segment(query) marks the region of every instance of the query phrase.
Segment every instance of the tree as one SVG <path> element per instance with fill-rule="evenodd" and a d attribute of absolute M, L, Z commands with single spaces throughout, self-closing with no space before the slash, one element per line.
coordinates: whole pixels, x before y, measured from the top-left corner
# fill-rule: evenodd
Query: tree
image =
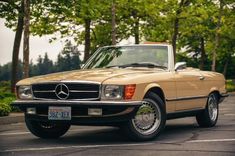
<path fill-rule="evenodd" d="M 213 54 L 212 61 L 212 65 L 211 69 L 212 71 L 216 71 L 216 60 L 217 50 L 219 45 L 220 39 L 220 33 L 219 33 L 221 26 L 221 22 L 223 11 L 224 4 L 223 0 L 219 0 L 218 3 L 219 1 L 219 11 L 217 19 L 218 20 L 216 25 L 215 36 L 215 44 L 212 54 Z"/>
<path fill-rule="evenodd" d="M 172 42 L 174 57 L 174 61 L 175 63 L 176 55 L 176 50 L 177 40 L 179 32 L 179 23 L 180 17 L 179 17 L 183 11 L 184 8 L 190 5 L 190 0 L 180 0 L 180 1 L 176 10 L 175 18 L 174 21 L 174 25 L 172 38 Z"/>
<path fill-rule="evenodd" d="M 29 76 L 29 37 L 30 33 L 29 29 L 30 23 L 30 0 L 24 0 L 24 34 L 23 51 L 23 68 L 24 78 L 28 78 Z"/>
<path fill-rule="evenodd" d="M 69 70 L 80 69 L 81 61 L 79 55 L 80 57 L 80 52 L 78 51 L 77 46 L 73 46 L 71 42 L 72 41 L 68 41 L 65 45 L 65 47 L 63 49 L 58 55 L 56 64 L 58 72 L 59 71 L 65 71 Z"/>
<path fill-rule="evenodd" d="M 52 34 L 56 32 L 60 32 L 61 37 L 68 36 L 72 36 L 77 43 L 84 43 L 85 46 L 84 51 L 85 55 L 84 56 L 84 62 L 90 57 L 91 39 L 91 32 L 92 26 L 101 15 L 100 10 L 103 6 L 95 0 L 80 0 L 58 1 L 54 0 L 52 1 L 42 1 L 44 2 L 38 6 L 40 7 L 36 9 L 41 11 L 36 15 L 36 20 L 31 24 L 33 25 L 32 30 L 36 35 Z"/>
<path fill-rule="evenodd" d="M 118 43 L 124 39 L 128 39 L 130 36 L 135 38 L 137 44 L 142 40 L 162 42 L 168 42 L 172 43 L 174 52 L 178 51 L 185 52 L 184 58 L 192 54 L 191 64 L 202 69 L 208 69 L 209 62 L 216 62 L 215 70 L 222 71 L 230 71 L 230 65 L 234 61 L 234 53 L 234 0 L 222 0 L 218 1 L 214 0 L 207 1 L 201 0 L 144 0 L 102 0 L 98 3 L 94 0 L 42 0 L 44 1 L 32 0 L 30 10 L 30 33 L 34 35 L 57 34 L 51 40 L 70 36 L 77 45 L 81 44 L 85 45 L 85 62 L 90 56 L 92 51 L 101 46 Z M 0 16 L 6 19 L 6 26 L 13 29 L 22 30 L 17 24 L 20 24 L 23 16 L 19 16 L 20 10 L 23 14 L 23 9 L 18 9 L 22 7 L 23 1 L 17 0 L 12 1 L 0 0 Z M 61 53 L 58 57 L 57 65 L 60 71 L 70 69 L 67 65 L 66 61 L 76 58 L 71 55 Z M 18 54 L 14 53 L 14 58 L 18 58 Z M 18 43 L 21 35 L 17 35 Z M 222 8 L 219 4 L 223 4 Z M 30 66 L 34 66 L 31 62 Z M 25 2 L 30 0 L 24 0 Z M 215 38 L 219 38 L 217 41 Z"/>
<path fill-rule="evenodd" d="M 149 11 L 148 8 L 149 6 L 154 5 L 154 0 L 150 0 L 146 2 L 145 0 L 141 0 L 137 1 L 133 0 L 127 1 L 123 0 L 119 0 L 119 4 L 117 4 L 117 8 L 120 9 L 116 11 L 119 13 L 120 22 L 119 25 L 121 25 L 122 29 L 122 33 L 124 33 L 126 34 L 126 38 L 128 38 L 131 36 L 133 36 L 135 40 L 135 44 L 139 44 L 141 36 L 140 30 L 141 28 L 140 20 L 143 24 L 145 21 L 145 17 L 152 13 L 148 12 Z"/>
<path fill-rule="evenodd" d="M 15 4 L 17 3 L 13 1 L 1 0 L 0 7 L 0 17 L 3 18 L 8 19 L 8 27 L 14 27 L 14 24 L 12 24 L 15 19 L 13 18 L 17 17 L 17 21 L 15 37 L 14 42 L 12 55 L 11 78 L 11 92 L 15 92 L 15 85 L 18 79 L 18 72 L 19 74 L 18 62 L 20 46 L 22 36 L 23 28 L 24 8 L 24 4 L 23 0 L 21 0 L 19 5 Z M 11 14 L 8 13 L 11 12 Z"/>
<path fill-rule="evenodd" d="M 112 11 L 111 9 L 112 13 L 112 45 L 115 45 L 116 43 L 116 7 L 115 0 L 112 0 Z"/>
<path fill-rule="evenodd" d="M 209 30 L 213 29 L 213 22 L 211 21 L 211 17 L 213 16 L 215 8 L 214 3 L 197 0 L 198 1 L 193 1 L 190 6 L 188 6 L 186 10 L 185 9 L 182 13 L 180 17 L 183 21 L 182 23 L 181 21 L 180 35 L 178 41 L 179 48 L 180 47 L 184 47 L 180 50 L 186 49 L 185 51 L 192 54 L 199 59 L 200 59 L 198 67 L 203 70 L 205 67 L 205 62 L 207 58 L 208 54 L 205 52 L 209 50 L 205 47 L 208 42 L 210 42 L 210 36 L 214 34 Z M 207 67 L 205 69 L 209 70 Z"/>

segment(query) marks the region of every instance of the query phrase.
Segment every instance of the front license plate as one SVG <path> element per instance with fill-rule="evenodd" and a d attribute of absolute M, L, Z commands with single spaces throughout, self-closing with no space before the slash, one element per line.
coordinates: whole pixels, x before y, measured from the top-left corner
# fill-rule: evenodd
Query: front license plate
<path fill-rule="evenodd" d="M 71 120 L 71 107 L 49 107 L 48 112 L 48 119 L 51 120 Z"/>

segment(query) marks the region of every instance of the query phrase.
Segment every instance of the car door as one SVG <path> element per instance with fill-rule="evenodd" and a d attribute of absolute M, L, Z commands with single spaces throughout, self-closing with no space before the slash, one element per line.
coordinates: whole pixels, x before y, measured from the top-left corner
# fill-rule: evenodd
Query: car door
<path fill-rule="evenodd" d="M 204 88 L 204 81 L 205 77 L 200 73 L 200 70 L 187 68 L 188 69 L 186 69 L 175 71 L 176 92 L 177 96 L 176 103 L 176 111 L 192 110 L 196 109 L 200 109 L 204 107 L 206 102 L 206 91 Z"/>

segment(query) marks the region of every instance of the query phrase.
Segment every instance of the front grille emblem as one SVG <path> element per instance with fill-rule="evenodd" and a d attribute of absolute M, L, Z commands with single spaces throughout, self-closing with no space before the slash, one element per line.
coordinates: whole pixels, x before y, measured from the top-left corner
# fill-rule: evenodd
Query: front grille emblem
<path fill-rule="evenodd" d="M 55 93 L 58 98 L 62 100 L 67 99 L 69 96 L 69 91 L 68 87 L 64 84 L 58 84 L 55 88 Z"/>

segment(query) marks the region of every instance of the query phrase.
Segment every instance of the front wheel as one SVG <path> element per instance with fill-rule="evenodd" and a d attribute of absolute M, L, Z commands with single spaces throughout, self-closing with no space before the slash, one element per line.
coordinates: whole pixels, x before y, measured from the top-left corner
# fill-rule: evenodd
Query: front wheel
<path fill-rule="evenodd" d="M 218 98 L 217 94 L 213 93 L 212 93 L 208 96 L 207 103 L 205 110 L 201 113 L 200 112 L 197 116 L 196 114 L 196 119 L 200 127 L 212 127 L 216 125 L 218 119 L 219 109 L 218 102 Z"/>
<path fill-rule="evenodd" d="M 49 139 L 58 138 L 63 135 L 69 130 L 70 126 L 70 124 L 61 124 L 55 123 L 43 122 L 39 121 L 29 120 L 27 116 L 25 116 L 25 119 L 26 125 L 30 132 L 36 136 L 42 138 Z"/>
<path fill-rule="evenodd" d="M 138 141 L 144 141 L 153 139 L 158 136 L 163 129 L 164 129 L 166 120 L 166 113 L 165 109 L 164 104 L 160 97 L 154 93 L 150 92 L 149 92 L 143 100 L 142 104 L 136 114 L 134 118 L 129 120 L 125 127 L 128 136 L 132 139 Z"/>

